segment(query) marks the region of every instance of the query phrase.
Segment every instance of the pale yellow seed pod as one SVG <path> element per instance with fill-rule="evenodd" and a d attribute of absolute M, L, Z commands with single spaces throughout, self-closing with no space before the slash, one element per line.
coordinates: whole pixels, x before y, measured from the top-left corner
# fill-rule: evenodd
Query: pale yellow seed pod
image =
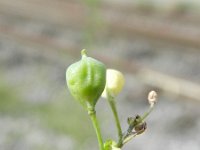
<path fill-rule="evenodd" d="M 106 98 L 107 97 L 106 90 L 107 88 L 107 90 L 111 96 L 116 97 L 121 91 L 124 85 L 125 79 L 124 81 L 124 77 L 122 73 L 116 70 L 112 69 L 107 69 L 106 74 L 106 85 L 104 90 L 102 94 L 102 97 Z"/>

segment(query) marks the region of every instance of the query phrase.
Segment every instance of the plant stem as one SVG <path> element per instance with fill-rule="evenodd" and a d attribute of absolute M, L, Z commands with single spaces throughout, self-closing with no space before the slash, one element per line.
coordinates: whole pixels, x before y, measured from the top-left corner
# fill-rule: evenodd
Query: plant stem
<path fill-rule="evenodd" d="M 108 101 L 112 110 L 114 116 L 115 122 L 117 128 L 118 134 L 118 142 L 117 146 L 120 147 L 122 146 L 122 140 L 123 136 L 121 127 L 117 111 L 114 97 L 112 97 L 107 91 L 107 95 Z"/>
<path fill-rule="evenodd" d="M 141 118 L 141 122 L 146 119 L 147 116 L 153 111 L 154 107 L 154 105 L 151 105 L 149 109 Z"/>
<path fill-rule="evenodd" d="M 99 147 L 100 150 L 104 150 L 104 146 L 102 137 L 99 125 L 97 119 L 95 110 L 94 109 L 92 110 L 88 110 L 88 113 L 90 117 L 93 124 L 93 126 L 95 130 L 97 136 Z"/>
<path fill-rule="evenodd" d="M 129 136 L 123 140 L 122 145 L 121 147 L 131 140 L 138 135 L 136 134 L 138 133 L 135 133 Z"/>

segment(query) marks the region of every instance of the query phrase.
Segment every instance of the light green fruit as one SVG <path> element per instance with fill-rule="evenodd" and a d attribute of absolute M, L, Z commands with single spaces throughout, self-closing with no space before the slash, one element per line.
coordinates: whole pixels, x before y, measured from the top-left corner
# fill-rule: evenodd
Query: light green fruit
<path fill-rule="evenodd" d="M 106 81 L 106 69 L 104 64 L 97 60 L 86 56 L 85 50 L 81 50 L 82 55 L 82 59 L 79 61 L 69 66 L 66 72 L 66 79 L 68 87 L 72 96 L 82 104 L 86 109 L 90 108 L 94 108 L 96 104 L 104 89 Z"/>

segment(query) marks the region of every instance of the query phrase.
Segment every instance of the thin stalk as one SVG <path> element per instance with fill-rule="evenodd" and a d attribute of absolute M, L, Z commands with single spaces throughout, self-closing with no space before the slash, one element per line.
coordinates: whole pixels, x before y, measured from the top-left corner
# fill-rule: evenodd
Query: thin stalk
<path fill-rule="evenodd" d="M 121 147 L 131 140 L 138 135 L 136 134 L 138 133 L 135 133 L 129 136 L 123 140 L 122 145 Z"/>
<path fill-rule="evenodd" d="M 149 114 L 153 111 L 154 107 L 154 105 L 151 105 L 148 111 L 144 114 L 143 115 L 141 118 L 141 122 L 147 118 Z"/>
<path fill-rule="evenodd" d="M 117 146 L 120 147 L 121 147 L 122 143 L 122 140 L 123 136 L 121 127 L 119 119 L 118 114 L 116 107 L 114 96 L 113 98 L 107 91 L 107 95 L 108 101 L 112 110 L 114 116 L 115 122 L 117 128 L 118 134 L 118 142 Z"/>
<path fill-rule="evenodd" d="M 100 150 L 104 150 L 104 146 L 102 137 L 101 132 L 98 121 L 97 120 L 96 114 L 95 110 L 90 111 L 92 110 L 88 111 L 88 113 L 90 116 L 91 120 L 93 124 L 93 126 L 95 130 L 97 136 L 99 147 Z"/>

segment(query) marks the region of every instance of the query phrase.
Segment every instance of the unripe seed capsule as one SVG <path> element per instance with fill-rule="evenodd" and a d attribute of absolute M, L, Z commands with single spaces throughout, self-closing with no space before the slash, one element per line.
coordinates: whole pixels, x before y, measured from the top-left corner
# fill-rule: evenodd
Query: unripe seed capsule
<path fill-rule="evenodd" d="M 66 79 L 69 90 L 73 97 L 81 103 L 86 109 L 90 108 L 94 108 L 96 104 L 104 89 L 106 81 L 106 69 L 104 64 L 97 60 L 86 56 L 85 49 L 81 51 L 82 56 L 81 60 L 69 66 L 66 72 Z"/>

